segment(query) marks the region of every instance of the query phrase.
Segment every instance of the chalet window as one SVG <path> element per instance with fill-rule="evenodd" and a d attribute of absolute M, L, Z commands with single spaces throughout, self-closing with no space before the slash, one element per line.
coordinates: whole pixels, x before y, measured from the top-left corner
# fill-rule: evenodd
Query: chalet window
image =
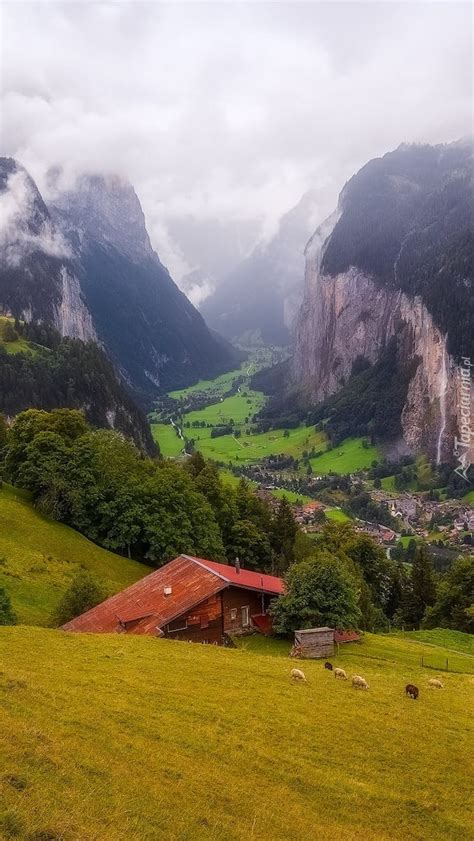
<path fill-rule="evenodd" d="M 241 608 L 242 620 L 242 627 L 246 627 L 249 626 L 250 622 L 249 615 L 249 606 L 244 606 Z"/>
<path fill-rule="evenodd" d="M 187 621 L 184 617 L 179 617 L 179 618 L 168 624 L 168 632 L 171 633 L 181 631 L 187 629 Z"/>
<path fill-rule="evenodd" d="M 235 621 L 237 617 L 237 610 L 238 609 L 234 608 L 230 610 L 230 619 L 233 621 Z"/>

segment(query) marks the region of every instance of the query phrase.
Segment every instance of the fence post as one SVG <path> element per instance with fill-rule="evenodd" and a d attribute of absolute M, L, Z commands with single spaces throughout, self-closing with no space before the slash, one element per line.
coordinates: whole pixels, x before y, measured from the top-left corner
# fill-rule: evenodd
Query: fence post
<path fill-rule="evenodd" d="M 446 659 L 446 670 L 448 673 L 449 669 L 449 661 L 447 657 Z"/>
<path fill-rule="evenodd" d="M 424 664 L 424 659 L 422 655 L 421 660 L 421 665 L 423 668 Z"/>

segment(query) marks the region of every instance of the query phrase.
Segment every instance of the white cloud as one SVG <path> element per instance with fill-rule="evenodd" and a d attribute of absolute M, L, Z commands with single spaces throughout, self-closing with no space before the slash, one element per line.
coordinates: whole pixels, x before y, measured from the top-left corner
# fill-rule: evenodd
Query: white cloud
<path fill-rule="evenodd" d="M 4 4 L 2 56 L 2 107 L 4 151 L 20 160 L 43 187 L 45 171 L 53 164 L 61 164 L 70 175 L 83 170 L 116 171 L 131 179 L 143 204 L 154 246 L 178 277 L 193 267 L 179 242 L 170 242 L 170 222 L 185 216 L 228 223 L 237 220 L 255 223 L 255 236 L 270 235 L 280 215 L 297 203 L 304 191 L 324 184 L 333 201 L 346 179 L 367 160 L 407 141 L 440 142 L 460 137 L 471 130 L 470 62 L 472 51 L 469 4 L 403 3 L 95 3 Z"/>
<path fill-rule="evenodd" d="M 0 193 L 0 249 L 3 259 L 7 265 L 13 267 L 19 265 L 23 258 L 34 251 L 40 251 L 50 256 L 64 259 L 72 256 L 70 249 L 59 231 L 54 228 L 49 219 L 35 219 L 35 202 L 37 198 L 33 192 L 27 175 L 21 169 L 9 175 L 6 190 Z M 28 221 L 33 222 L 32 226 L 28 226 Z"/>

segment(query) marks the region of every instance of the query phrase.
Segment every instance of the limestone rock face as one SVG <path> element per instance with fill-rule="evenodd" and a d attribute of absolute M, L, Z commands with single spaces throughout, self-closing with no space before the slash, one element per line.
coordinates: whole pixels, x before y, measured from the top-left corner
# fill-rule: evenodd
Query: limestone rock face
<path fill-rule="evenodd" d="M 423 276 L 423 285 L 417 282 L 422 270 L 433 284 L 439 283 L 440 265 L 444 272 L 453 246 L 465 258 L 464 242 L 459 237 L 467 220 L 459 210 L 451 230 L 446 223 L 446 208 L 438 197 L 450 189 L 451 209 L 465 200 L 464 185 L 459 186 L 459 157 L 456 149 L 456 167 L 454 176 L 441 153 L 436 158 L 444 164 L 438 183 L 417 182 L 412 172 L 409 186 L 404 182 L 400 199 L 400 181 L 393 178 L 394 161 L 385 167 L 391 174 L 376 168 L 377 195 L 371 193 L 374 183 L 349 183 L 341 195 L 337 211 L 318 229 L 306 248 L 305 294 L 298 319 L 292 377 L 310 401 L 316 404 L 337 393 L 349 381 L 354 363 L 360 357 L 372 364 L 378 360 L 391 339 L 396 336 L 400 365 L 410 366 L 414 373 L 409 382 L 401 419 L 402 436 L 407 446 L 414 451 L 423 450 L 439 462 L 451 459 L 454 439 L 460 428 L 460 390 L 455 338 L 450 331 L 455 315 L 439 316 L 437 299 Z M 444 285 L 437 290 L 438 298 L 470 289 L 472 278 L 459 274 L 459 259 Z M 472 316 L 473 300 L 467 293 L 458 320 L 467 324 Z M 385 188 L 388 197 L 372 217 L 371 201 L 377 201 Z M 396 217 L 400 230 L 384 216 L 393 212 L 393 203 L 399 201 Z M 444 244 L 432 235 L 434 224 L 443 226 Z M 431 242 L 426 246 L 426 229 L 419 230 L 429 217 Z M 405 149 L 400 151 L 397 166 L 404 164 Z"/>
<path fill-rule="evenodd" d="M 84 300 L 73 259 L 73 251 L 51 216 L 33 180 L 23 168 L 13 159 L 0 159 L 0 203 L 2 222 L 0 234 L 0 309 L 28 321 L 42 321 L 53 325 L 62 335 L 87 340 L 96 338 L 91 315 Z"/>

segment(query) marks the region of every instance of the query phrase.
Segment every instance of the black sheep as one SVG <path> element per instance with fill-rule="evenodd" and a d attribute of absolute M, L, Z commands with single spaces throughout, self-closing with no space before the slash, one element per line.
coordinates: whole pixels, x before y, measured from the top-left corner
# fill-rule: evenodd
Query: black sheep
<path fill-rule="evenodd" d="M 405 689 L 406 695 L 412 698 L 413 699 L 417 699 L 419 695 L 419 690 L 416 686 L 412 684 L 408 684 Z"/>
<path fill-rule="evenodd" d="M 332 671 L 333 669 L 333 667 L 331 663 L 329 662 L 325 662 L 324 667 L 326 669 Z"/>

